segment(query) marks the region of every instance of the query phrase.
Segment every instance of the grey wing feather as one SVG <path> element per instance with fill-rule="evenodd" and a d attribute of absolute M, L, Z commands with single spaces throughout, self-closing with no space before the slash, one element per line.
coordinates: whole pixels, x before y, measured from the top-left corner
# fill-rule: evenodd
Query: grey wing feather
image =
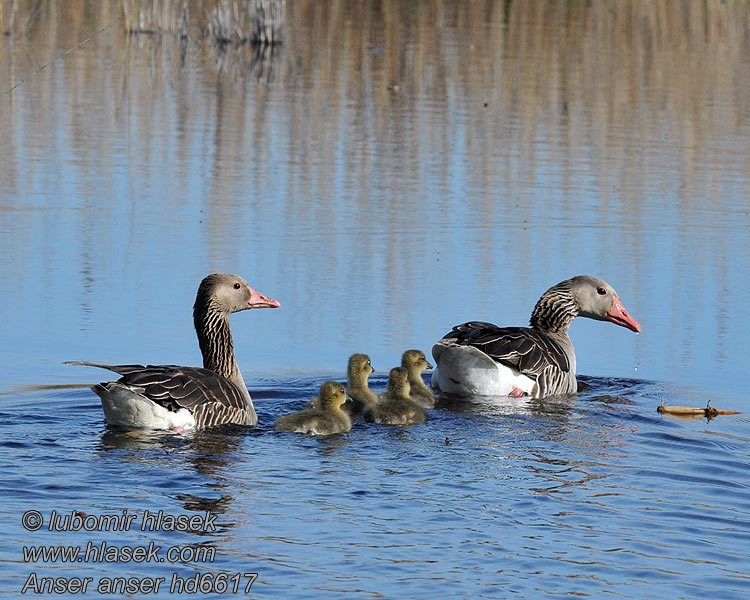
<path fill-rule="evenodd" d="M 64 364 L 95 367 L 109 370 L 117 373 L 121 375 L 124 375 L 147 368 L 139 364 L 125 365 L 109 365 L 84 361 L 65 361 Z"/>
<path fill-rule="evenodd" d="M 143 394 L 166 408 L 176 411 L 183 407 L 194 413 L 200 405 L 210 403 L 237 409 L 245 409 L 245 399 L 238 387 L 227 379 L 207 369 L 195 367 L 157 366 L 148 366 L 140 370 L 127 373 L 119 381 L 125 385 L 141 388 Z"/>
<path fill-rule="evenodd" d="M 534 329 L 519 327 L 500 328 L 490 323 L 473 321 L 456 326 L 444 337 L 460 345 L 469 345 L 477 348 L 498 362 L 514 367 L 522 374 L 536 378 L 551 366 L 567 373 L 570 369 L 569 359 L 564 350 L 552 339 L 547 335 Z"/>
<path fill-rule="evenodd" d="M 224 377 L 205 368 L 170 365 L 107 365 L 82 361 L 72 361 L 65 364 L 83 365 L 107 369 L 122 375 L 119 382 L 130 387 L 139 389 L 140 393 L 169 410 L 176 412 L 181 408 L 185 408 L 194 414 L 197 427 L 202 428 L 198 420 L 214 425 L 221 423 L 251 424 L 247 410 L 245 397 L 239 387 Z"/>

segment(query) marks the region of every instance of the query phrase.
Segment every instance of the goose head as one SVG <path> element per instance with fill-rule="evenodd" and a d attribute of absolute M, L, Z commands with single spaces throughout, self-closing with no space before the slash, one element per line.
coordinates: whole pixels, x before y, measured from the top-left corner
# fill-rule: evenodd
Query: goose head
<path fill-rule="evenodd" d="M 214 273 L 205 277 L 200 284 L 194 309 L 198 309 L 202 306 L 210 306 L 212 310 L 225 315 L 248 309 L 261 308 L 277 308 L 281 306 L 277 300 L 267 297 L 252 288 L 245 279 L 236 275 L 224 273 Z"/>
<path fill-rule="evenodd" d="M 603 280 L 590 276 L 578 276 L 569 280 L 571 284 L 571 293 L 578 306 L 578 315 L 597 320 L 608 321 L 636 332 L 641 332 L 641 326 L 628 312 L 623 305 L 618 295 L 612 286 Z"/>
<path fill-rule="evenodd" d="M 371 359 L 367 354 L 356 353 L 351 355 L 349 359 L 347 372 L 349 384 L 357 384 L 357 383 L 366 385 L 367 380 L 371 374 L 375 372 L 375 371 L 371 364 Z"/>
<path fill-rule="evenodd" d="M 387 386 L 387 394 L 389 398 L 393 395 L 399 396 L 402 395 L 408 397 L 410 390 L 410 385 L 408 381 L 408 371 L 402 367 L 395 367 L 390 370 Z"/>
<path fill-rule="evenodd" d="M 641 331 L 641 325 L 629 315 L 612 286 L 600 279 L 585 274 L 561 282 L 547 290 L 538 301 L 531 316 L 530 325 L 534 328 L 552 334 L 566 333 L 570 324 L 576 317 L 581 316 L 597 320 L 609 321 L 637 332 Z"/>

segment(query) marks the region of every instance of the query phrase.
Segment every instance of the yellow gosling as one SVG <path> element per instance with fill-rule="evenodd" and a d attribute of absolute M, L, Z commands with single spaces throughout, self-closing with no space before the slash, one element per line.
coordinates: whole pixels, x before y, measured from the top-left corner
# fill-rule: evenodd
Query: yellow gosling
<path fill-rule="evenodd" d="M 351 405 L 351 415 L 361 415 L 377 403 L 377 398 L 374 392 L 369 389 L 368 382 L 368 378 L 374 371 L 371 362 L 370 357 L 365 354 L 355 353 L 349 359 L 347 373 L 347 393 L 352 400 Z"/>
<path fill-rule="evenodd" d="M 427 360 L 424 351 L 414 349 L 408 350 L 403 353 L 401 366 L 407 371 L 410 388 L 410 396 L 416 403 L 425 408 L 433 408 L 435 405 L 435 397 L 431 389 L 426 386 L 422 378 L 422 372 L 433 367 Z"/>
<path fill-rule="evenodd" d="M 321 385 L 318 402 L 319 407 L 309 408 L 294 413 L 280 416 L 275 422 L 275 431 L 300 433 L 316 435 L 329 435 L 351 431 L 351 421 L 348 415 L 340 408 L 346 401 L 346 392 L 342 384 L 332 381 L 326 381 Z"/>
<path fill-rule="evenodd" d="M 426 422 L 427 418 L 426 411 L 409 396 L 410 387 L 407 371 L 401 367 L 396 367 L 390 370 L 386 394 L 386 398 L 376 404 L 364 414 L 365 420 L 386 425 L 409 425 Z"/>

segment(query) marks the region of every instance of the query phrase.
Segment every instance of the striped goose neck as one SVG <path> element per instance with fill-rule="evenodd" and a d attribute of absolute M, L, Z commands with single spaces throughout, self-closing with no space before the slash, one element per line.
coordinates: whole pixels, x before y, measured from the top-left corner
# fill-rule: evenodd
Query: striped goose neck
<path fill-rule="evenodd" d="M 194 323 L 202 354 L 204 367 L 236 383 L 239 372 L 235 359 L 232 336 L 228 319 L 224 312 L 217 308 L 211 300 L 203 301 L 198 299 L 194 308 Z"/>
<path fill-rule="evenodd" d="M 573 320 L 579 314 L 579 306 L 572 294 L 570 281 L 564 281 L 550 288 L 538 301 L 531 315 L 530 324 L 532 328 L 546 333 L 567 335 L 568 328 Z"/>

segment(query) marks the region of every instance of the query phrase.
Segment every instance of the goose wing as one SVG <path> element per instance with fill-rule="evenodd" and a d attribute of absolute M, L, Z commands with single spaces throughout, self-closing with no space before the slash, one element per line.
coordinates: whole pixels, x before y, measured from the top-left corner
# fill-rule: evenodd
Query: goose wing
<path fill-rule="evenodd" d="M 543 374 L 551 365 L 566 374 L 570 369 L 570 361 L 565 351 L 557 342 L 544 333 L 531 328 L 517 327 L 502 328 L 487 322 L 472 321 L 454 327 L 444 338 L 456 344 L 471 346 L 480 350 L 496 361 L 516 369 L 521 373 L 534 379 Z"/>
<path fill-rule="evenodd" d="M 139 393 L 174 413 L 183 407 L 193 413 L 198 428 L 227 422 L 240 423 L 248 421 L 245 397 L 239 387 L 226 378 L 208 369 L 173 365 L 107 365 L 82 361 L 68 363 L 103 368 L 122 375 L 118 382 L 131 388 L 137 389 Z"/>

